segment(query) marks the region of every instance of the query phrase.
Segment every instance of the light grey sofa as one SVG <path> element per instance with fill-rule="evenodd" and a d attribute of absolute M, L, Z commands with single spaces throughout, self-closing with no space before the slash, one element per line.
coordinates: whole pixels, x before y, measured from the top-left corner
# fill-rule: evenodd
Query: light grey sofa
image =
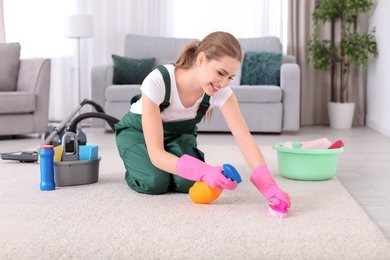
<path fill-rule="evenodd" d="M 50 80 L 51 60 L 44 58 L 25 59 L 19 60 L 21 47 L 19 43 L 10 43 L 8 44 L 0 44 L 0 136 L 17 135 L 38 133 L 40 134 L 44 132 L 48 125 L 49 98 L 50 90 Z"/>
<path fill-rule="evenodd" d="M 280 70 L 280 86 L 258 85 L 240 85 L 240 70 L 230 85 L 238 100 L 241 111 L 251 132 L 259 132 L 280 133 L 284 131 L 295 131 L 299 130 L 300 84 L 300 69 L 293 56 L 283 56 L 283 60 Z M 113 85 L 114 64 L 108 64 L 93 66 L 91 73 L 92 93 L 92 99 L 103 107 L 106 113 L 119 119 L 123 117 L 130 109 L 129 99 L 140 92 L 140 85 Z M 173 63 L 179 55 L 183 47 L 188 43 L 197 39 L 155 37 L 129 34 L 125 39 L 123 56 L 137 59 L 150 58 L 155 58 L 156 65 L 161 64 Z M 244 38 L 238 39 L 244 52 L 249 51 L 259 52 L 264 51 L 282 52 L 282 45 L 277 37 L 261 37 L 257 38 Z M 198 130 L 208 132 L 225 132 L 229 130 L 219 110 L 215 108 L 211 121 L 199 123 Z M 93 127 L 104 127 L 110 130 L 107 124 L 100 120 L 93 120 Z"/>

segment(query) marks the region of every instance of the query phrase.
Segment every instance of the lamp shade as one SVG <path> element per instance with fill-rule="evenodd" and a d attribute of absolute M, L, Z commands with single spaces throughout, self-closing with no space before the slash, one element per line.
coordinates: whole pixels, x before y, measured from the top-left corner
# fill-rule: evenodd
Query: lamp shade
<path fill-rule="evenodd" d="M 92 17 L 93 16 L 83 15 L 74 15 L 67 17 L 65 25 L 65 36 L 68 38 L 88 38 L 93 36 Z"/>

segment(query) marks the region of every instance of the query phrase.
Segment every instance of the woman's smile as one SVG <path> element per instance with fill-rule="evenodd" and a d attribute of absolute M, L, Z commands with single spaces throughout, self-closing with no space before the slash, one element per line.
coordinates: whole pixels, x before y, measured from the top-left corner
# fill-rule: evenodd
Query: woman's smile
<path fill-rule="evenodd" d="M 213 84 L 211 84 L 212 88 L 213 91 L 217 92 L 220 88 Z"/>

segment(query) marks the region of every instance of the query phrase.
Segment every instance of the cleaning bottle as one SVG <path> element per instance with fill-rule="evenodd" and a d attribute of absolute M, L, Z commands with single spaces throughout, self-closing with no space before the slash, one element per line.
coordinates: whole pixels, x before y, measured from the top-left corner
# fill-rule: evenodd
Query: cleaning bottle
<path fill-rule="evenodd" d="M 201 181 L 198 181 L 194 183 L 194 185 L 190 188 L 189 192 L 189 195 L 192 201 L 197 204 L 206 204 L 211 202 L 217 199 L 221 194 L 223 190 L 217 190 L 211 187 L 207 184 L 206 183 Z M 228 164 L 224 164 L 223 167 L 224 168 L 223 175 L 227 178 L 238 183 L 240 183 L 242 180 L 239 174 L 235 168 L 232 165 Z"/>
<path fill-rule="evenodd" d="M 40 175 L 41 179 L 40 184 L 40 189 L 43 191 L 48 191 L 53 190 L 55 189 L 54 172 L 54 150 L 53 145 L 42 145 L 39 152 L 40 158 Z"/>

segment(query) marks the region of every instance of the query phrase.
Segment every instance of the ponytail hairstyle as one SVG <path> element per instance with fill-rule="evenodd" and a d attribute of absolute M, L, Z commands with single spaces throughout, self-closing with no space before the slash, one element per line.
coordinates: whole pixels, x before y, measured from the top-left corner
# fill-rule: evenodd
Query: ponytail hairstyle
<path fill-rule="evenodd" d="M 242 52 L 240 44 L 236 38 L 231 34 L 227 32 L 218 31 L 208 34 L 202 41 L 194 41 L 188 44 L 182 51 L 180 55 L 174 64 L 175 68 L 189 69 L 195 64 L 197 57 L 199 53 L 204 52 L 206 56 L 207 60 L 219 60 L 224 57 L 227 56 L 235 59 L 241 63 L 242 61 Z M 208 110 L 204 119 L 204 121 L 212 119 L 211 118 L 213 110 Z"/>
<path fill-rule="evenodd" d="M 225 32 L 218 31 L 212 33 L 208 35 L 201 41 L 194 41 L 188 44 L 182 51 L 179 57 L 174 64 L 176 68 L 189 69 L 195 64 L 197 57 L 200 52 L 205 52 L 207 60 L 218 60 L 225 56 L 228 56 L 234 58 L 241 63 L 242 59 L 242 54 L 241 47 L 238 41 L 232 34 Z"/>

